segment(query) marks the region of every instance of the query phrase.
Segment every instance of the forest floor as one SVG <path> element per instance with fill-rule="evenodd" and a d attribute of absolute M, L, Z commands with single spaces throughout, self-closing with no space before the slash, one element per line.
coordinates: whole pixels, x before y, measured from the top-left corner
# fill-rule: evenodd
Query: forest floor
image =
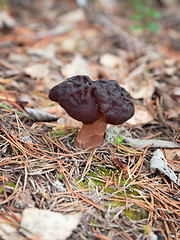
<path fill-rule="evenodd" d="M 179 5 L 161 6 L 154 3 L 154 12 L 151 6 L 146 6 L 148 11 L 137 13 L 137 9 L 128 1 L 97 1 L 86 8 L 79 7 L 75 1 L 37 1 L 20 1 L 8 6 L 4 0 L 0 12 L 0 172 L 0 238 L 9 240 L 40 239 L 89 239 L 113 240 L 153 239 L 180 239 L 180 48 Z M 74 144 L 74 140 L 82 124 L 68 116 L 60 106 L 48 99 L 49 89 L 67 78 L 78 74 L 86 74 L 94 80 L 102 78 L 117 80 L 121 86 L 125 87 L 131 95 L 135 105 L 135 116 L 121 126 L 109 126 L 102 146 L 91 150 L 80 150 Z M 134 27 L 139 15 L 139 29 Z M 155 24 L 149 24 L 155 16 Z M 157 159 L 152 167 L 153 157 Z"/>

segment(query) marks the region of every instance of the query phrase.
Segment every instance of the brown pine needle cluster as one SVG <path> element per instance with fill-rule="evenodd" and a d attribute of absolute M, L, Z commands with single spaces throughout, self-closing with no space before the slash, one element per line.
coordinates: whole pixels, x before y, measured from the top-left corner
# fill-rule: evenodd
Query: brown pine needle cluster
<path fill-rule="evenodd" d="M 44 240 L 34 235 L 28 235 L 31 231 L 23 225 L 24 213 L 28 210 L 66 216 L 79 216 L 76 226 L 67 240 L 166 240 L 180 240 L 180 234 L 180 109 L 180 93 L 179 72 L 180 68 L 179 45 L 179 15 L 178 0 L 170 1 L 111 1 L 89 0 L 85 1 L 27 0 L 2 0 L 0 4 L 0 165 L 0 239 L 17 240 Z M 48 95 L 52 87 L 75 75 L 86 75 L 93 80 L 107 79 L 102 82 L 115 81 L 129 92 L 135 106 L 135 115 L 126 122 L 118 126 L 107 125 L 105 136 L 101 134 L 102 145 L 92 149 L 80 150 L 76 144 L 76 137 L 83 123 L 73 120 L 60 106 L 49 99 Z M 151 160 L 157 150 L 161 152 L 166 160 L 164 169 L 152 171 Z M 113 100 L 107 109 L 116 110 L 116 104 Z M 82 88 L 72 96 L 76 99 L 78 93 L 87 91 Z M 154 33 L 155 28 L 160 25 L 159 32 Z M 44 221 L 35 218 L 38 224 Z M 173 178 L 166 173 L 173 172 Z M 133 28 L 137 24 L 143 28 Z M 135 4 L 141 4 L 137 9 Z M 108 95 L 112 91 L 108 88 Z"/>
<path fill-rule="evenodd" d="M 79 211 L 84 213 L 83 220 L 85 222 L 87 229 L 91 229 L 97 238 L 102 239 L 108 239 L 110 232 L 115 238 L 128 239 L 133 239 L 140 234 L 143 236 L 150 234 L 145 231 L 158 233 L 166 239 L 175 239 L 168 236 L 174 235 L 177 240 L 179 235 L 180 223 L 179 187 L 164 176 L 160 174 L 159 176 L 151 174 L 149 170 L 147 157 L 152 155 L 152 148 L 140 149 L 137 151 L 130 151 L 126 153 L 121 153 L 115 144 L 113 145 L 106 143 L 99 149 L 94 149 L 90 152 L 84 150 L 78 151 L 73 145 L 74 134 L 70 134 L 65 132 L 63 137 L 53 134 L 52 130 L 45 125 L 37 124 L 34 128 L 30 127 L 29 123 L 24 123 L 22 117 L 10 112 L 6 113 L 1 116 L 1 132 L 0 136 L 1 142 L 0 146 L 1 150 L 0 172 L 1 188 L 1 213 L 0 218 L 2 222 L 18 228 L 20 221 L 20 214 L 18 218 L 16 213 L 21 213 L 25 207 L 33 206 L 54 211 L 66 213 Z M 24 190 L 29 197 L 25 201 L 21 196 Z M 179 169 L 177 160 L 173 166 Z M 74 236 L 78 236 L 78 230 L 74 232 Z M 82 225 L 77 228 L 79 228 L 83 235 Z M 11 124 L 7 119 L 12 119 Z"/>

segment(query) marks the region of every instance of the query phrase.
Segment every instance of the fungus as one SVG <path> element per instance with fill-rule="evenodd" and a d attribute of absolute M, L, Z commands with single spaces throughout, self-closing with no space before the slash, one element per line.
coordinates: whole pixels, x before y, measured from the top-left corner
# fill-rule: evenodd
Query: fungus
<path fill-rule="evenodd" d="M 114 80 L 109 80 L 103 79 L 92 81 L 88 76 L 82 75 L 78 75 L 73 77 L 69 78 L 63 82 L 55 86 L 50 90 L 49 97 L 52 101 L 58 102 L 66 111 L 71 117 L 79 121 L 83 122 L 83 126 L 76 137 L 75 142 L 78 148 L 84 149 L 96 147 L 100 146 L 103 142 L 105 130 L 108 123 L 115 125 L 121 124 L 131 118 L 134 114 L 134 105 L 132 101 L 129 93 Z"/>

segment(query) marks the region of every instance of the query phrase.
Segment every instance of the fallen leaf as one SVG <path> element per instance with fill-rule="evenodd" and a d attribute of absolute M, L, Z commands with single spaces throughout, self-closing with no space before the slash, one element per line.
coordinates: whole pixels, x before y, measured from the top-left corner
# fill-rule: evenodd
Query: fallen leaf
<path fill-rule="evenodd" d="M 62 117 L 62 116 L 65 112 L 65 110 L 58 104 L 56 104 L 52 106 L 45 109 L 45 111 L 56 116 L 58 118 Z"/>
<path fill-rule="evenodd" d="M 68 51 L 74 51 L 74 50 L 76 47 L 77 43 L 77 39 L 74 37 L 70 37 L 65 39 L 64 40 L 61 45 L 61 49 Z"/>
<path fill-rule="evenodd" d="M 176 87 L 176 89 L 175 87 L 171 93 L 171 97 L 176 100 L 180 103 L 180 87 Z"/>
<path fill-rule="evenodd" d="M 130 94 L 134 99 L 150 99 L 152 96 L 155 90 L 155 82 L 153 78 L 151 79 L 146 78 L 145 80 L 143 76 L 138 76 L 140 77 L 135 77 L 131 79 L 131 81 L 126 82 L 121 86 L 125 87 Z"/>
<path fill-rule="evenodd" d="M 69 64 L 64 64 L 66 65 L 62 66 L 61 72 L 62 70 L 62 73 L 66 78 L 71 77 L 75 75 L 89 75 L 87 76 L 92 77 L 92 73 L 89 67 L 89 64 L 84 58 L 83 59 L 81 55 L 76 55 L 72 62 Z"/>
<path fill-rule="evenodd" d="M 169 141 L 164 140 L 152 139 L 145 139 L 143 140 L 136 138 L 125 137 L 124 140 L 126 142 L 130 144 L 133 144 L 133 146 L 139 148 L 144 147 L 142 148 L 149 146 L 153 148 L 180 148 L 180 145 L 177 144 Z"/>
<path fill-rule="evenodd" d="M 175 59 L 165 59 L 164 62 L 167 67 L 173 67 L 171 66 L 175 65 L 176 61 Z"/>
<path fill-rule="evenodd" d="M 42 48 L 36 48 L 38 47 L 31 48 L 27 50 L 28 54 L 33 55 L 35 55 L 48 60 L 52 60 L 55 65 L 60 67 L 62 66 L 62 62 L 58 59 L 56 57 L 56 48 L 54 44 L 49 44 L 44 47 Z"/>
<path fill-rule="evenodd" d="M 76 128 L 80 129 L 82 127 L 83 123 L 74 119 L 68 115 L 66 113 L 65 115 L 57 120 L 57 122 L 60 126 L 61 124 L 61 127 L 65 127 L 67 129 L 78 129 Z"/>
<path fill-rule="evenodd" d="M 58 240 L 64 240 L 68 238 L 71 234 L 72 230 L 76 228 L 80 221 L 81 216 L 82 215 L 78 213 L 74 214 L 69 214 L 65 215 L 61 213 L 51 212 L 53 211 L 48 210 L 33 208 L 28 208 L 23 211 L 22 218 L 20 232 L 27 236 L 27 237 L 32 238 L 34 237 L 39 238 L 42 240 L 51 240 L 49 239 Z"/>
<path fill-rule="evenodd" d="M 157 170 L 158 170 L 163 174 L 169 177 L 173 182 L 177 184 L 177 177 L 174 172 L 169 166 L 167 161 L 162 152 L 160 149 L 157 149 L 154 154 L 150 161 L 150 167 L 151 173 L 153 173 Z"/>
<path fill-rule="evenodd" d="M 49 74 L 49 68 L 47 64 L 43 64 L 37 63 L 39 64 L 33 64 L 25 68 L 24 69 L 25 74 L 26 74 L 32 77 L 33 78 L 39 79 L 43 79 L 48 78 Z"/>
<path fill-rule="evenodd" d="M 133 117 L 126 122 L 132 125 L 143 124 L 145 124 L 154 120 L 154 118 L 152 114 L 144 107 L 143 106 L 135 105 L 135 113 Z"/>
<path fill-rule="evenodd" d="M 46 45 L 45 47 L 41 48 L 35 48 L 37 47 L 31 48 L 27 50 L 28 54 L 32 55 L 36 55 L 42 57 L 46 59 L 54 59 L 55 57 L 55 52 L 56 50 L 55 45 L 51 44 Z"/>
<path fill-rule="evenodd" d="M 166 155 L 169 161 L 170 160 L 180 161 L 180 149 L 166 149 Z M 179 163 L 180 165 L 180 162 Z"/>
<path fill-rule="evenodd" d="M 33 109 L 26 107 L 25 109 L 28 114 L 36 121 L 54 121 L 58 119 L 55 115 L 48 113 L 40 109 Z"/>
<path fill-rule="evenodd" d="M 6 27 L 11 28 L 12 28 L 16 26 L 16 22 L 14 18 L 10 16 L 10 14 L 6 11 L 0 11 L 0 28 Z"/>
<path fill-rule="evenodd" d="M 122 61 L 120 57 L 113 55 L 109 53 L 105 53 L 105 54 L 101 56 L 99 60 L 100 64 L 106 67 L 113 68 L 117 67 L 122 65 Z"/>
<path fill-rule="evenodd" d="M 84 21 L 85 19 L 85 15 L 83 9 L 79 8 L 78 9 L 71 11 L 60 16 L 58 20 L 61 22 L 66 23 L 75 23 L 80 21 Z"/>
<path fill-rule="evenodd" d="M 67 24 L 59 24 L 53 28 L 49 28 L 48 30 L 44 30 L 40 31 L 35 35 L 34 33 L 30 34 L 29 33 L 29 38 L 37 37 L 38 38 L 44 38 L 48 36 L 48 37 L 53 36 L 58 36 L 63 34 L 67 32 L 68 30 L 68 32 L 74 28 L 74 26 L 70 23 L 69 25 L 69 21 Z"/>
<path fill-rule="evenodd" d="M 21 107 L 26 107 L 24 106 L 29 107 L 30 107 L 30 108 L 34 106 L 35 106 L 35 100 L 32 99 L 29 94 L 22 94 L 22 95 L 18 97 L 17 101 L 18 103 Z"/>
<path fill-rule="evenodd" d="M 10 53 L 8 58 L 10 62 L 17 63 L 25 64 L 26 63 L 30 60 L 29 59 L 26 55 L 10 52 L 12 53 Z"/>
<path fill-rule="evenodd" d="M 126 83 L 131 81 L 136 77 L 137 77 L 143 73 L 144 73 L 146 66 L 146 64 L 144 63 L 140 65 L 131 72 L 129 73 L 128 77 L 127 77 L 123 80 L 125 84 Z"/>
<path fill-rule="evenodd" d="M 167 68 L 164 70 L 167 75 L 171 76 L 175 74 L 177 70 L 177 68 L 175 67 L 170 67 L 168 68 Z"/>

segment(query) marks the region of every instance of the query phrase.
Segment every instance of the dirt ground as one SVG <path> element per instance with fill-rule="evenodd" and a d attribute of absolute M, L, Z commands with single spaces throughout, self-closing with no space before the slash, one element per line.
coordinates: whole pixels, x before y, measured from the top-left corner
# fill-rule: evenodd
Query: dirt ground
<path fill-rule="evenodd" d="M 180 6 L 179 1 L 122 1 L 102 1 L 44 0 L 30 1 L 12 0 L 8 2 L 0 0 L 0 157 L 0 235 L 3 240 L 29 239 L 38 240 L 86 239 L 117 240 L 130 240 L 141 239 L 145 240 L 180 239 L 180 71 L 180 20 L 179 16 Z M 71 118 L 59 104 L 51 101 L 48 97 L 50 89 L 66 79 L 76 75 L 87 75 L 94 80 L 100 79 L 115 80 L 131 94 L 135 107 L 135 115 L 124 124 L 115 126 L 108 125 L 102 146 L 88 150 L 77 149 L 74 141 L 82 123 Z"/>

